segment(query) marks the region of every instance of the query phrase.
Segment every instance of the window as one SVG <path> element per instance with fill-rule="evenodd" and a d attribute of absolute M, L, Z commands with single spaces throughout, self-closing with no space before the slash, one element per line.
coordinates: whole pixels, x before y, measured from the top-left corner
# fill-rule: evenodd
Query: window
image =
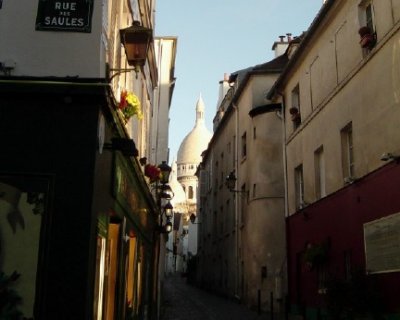
<path fill-rule="evenodd" d="M 245 198 L 246 190 L 246 186 L 247 185 L 243 184 L 240 191 L 241 191 L 242 196 L 243 195 L 240 200 L 241 201 L 240 204 L 240 221 L 242 226 L 244 226 L 245 220 L 245 215 L 246 205 Z"/>
<path fill-rule="evenodd" d="M 319 199 L 325 196 L 326 196 L 325 181 L 325 168 L 324 153 L 323 146 L 320 146 L 314 153 L 315 178 L 315 186 L 316 198 Z"/>
<path fill-rule="evenodd" d="M 301 123 L 300 104 L 300 95 L 299 84 L 297 84 L 292 91 L 291 96 L 291 107 L 289 110 L 293 124 L 293 126 L 294 130 L 298 128 Z"/>
<path fill-rule="evenodd" d="M 304 199 L 304 186 L 303 171 L 303 167 L 304 166 L 300 165 L 299 166 L 295 168 L 295 197 L 296 209 L 300 209 L 304 207 L 305 204 Z"/>
<path fill-rule="evenodd" d="M 194 197 L 193 186 L 189 186 L 188 191 L 188 197 L 189 199 L 193 199 Z"/>
<path fill-rule="evenodd" d="M 245 158 L 247 154 L 246 136 L 246 131 L 242 136 L 241 141 L 241 154 L 242 158 Z"/>
<path fill-rule="evenodd" d="M 343 178 L 345 183 L 351 183 L 355 176 L 354 171 L 354 161 L 353 142 L 353 138 L 352 123 L 347 124 L 341 131 L 342 165 Z"/>
<path fill-rule="evenodd" d="M 360 25 L 359 34 L 361 38 L 360 45 L 364 49 L 364 53 L 368 53 L 369 50 L 373 48 L 376 42 L 376 30 L 374 20 L 374 14 L 373 5 L 371 0 L 365 0 L 360 3 L 359 8 L 359 17 Z"/>
<path fill-rule="evenodd" d="M 360 6 L 361 14 L 360 21 L 362 26 L 366 26 L 373 32 L 375 32 L 374 18 L 373 15 L 373 8 L 372 4 L 370 0 L 366 0 L 368 1 L 363 1 Z"/>

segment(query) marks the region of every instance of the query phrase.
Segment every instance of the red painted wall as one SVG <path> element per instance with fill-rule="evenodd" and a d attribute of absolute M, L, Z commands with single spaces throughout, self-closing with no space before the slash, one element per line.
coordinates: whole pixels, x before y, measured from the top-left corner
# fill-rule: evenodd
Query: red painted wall
<path fill-rule="evenodd" d="M 365 257 L 363 231 L 363 224 L 395 213 L 400 212 L 400 163 L 394 161 L 348 186 L 309 206 L 287 218 L 288 258 L 289 296 L 291 304 L 302 304 L 308 307 L 316 307 L 323 306 L 324 295 L 318 294 L 317 281 L 317 271 L 308 271 L 301 259 L 301 254 L 304 250 L 307 243 L 321 243 L 327 239 L 331 240 L 328 255 L 327 271 L 344 277 L 344 251 L 351 251 L 351 267 L 359 266 L 365 269 Z M 382 292 L 388 311 L 400 310 L 400 272 L 394 272 L 374 275 Z"/>

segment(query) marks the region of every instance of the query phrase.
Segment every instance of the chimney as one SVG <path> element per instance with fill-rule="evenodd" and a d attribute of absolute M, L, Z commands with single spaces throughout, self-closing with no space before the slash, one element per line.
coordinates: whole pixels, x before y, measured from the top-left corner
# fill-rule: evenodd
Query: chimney
<path fill-rule="evenodd" d="M 274 42 L 273 47 L 272 45 L 272 50 L 276 51 L 275 52 L 275 57 L 277 57 L 285 53 L 286 50 L 288 46 L 289 42 L 290 41 L 285 41 L 286 36 L 281 35 L 280 37 L 279 35 L 279 41 Z"/>
<path fill-rule="evenodd" d="M 292 34 L 290 33 L 286 33 L 287 37 L 287 41 L 290 42 L 292 39 Z"/>
<path fill-rule="evenodd" d="M 223 80 L 219 82 L 219 94 L 217 104 L 217 112 L 226 94 L 230 87 L 229 86 L 229 75 L 228 73 L 224 73 L 224 75 Z"/>

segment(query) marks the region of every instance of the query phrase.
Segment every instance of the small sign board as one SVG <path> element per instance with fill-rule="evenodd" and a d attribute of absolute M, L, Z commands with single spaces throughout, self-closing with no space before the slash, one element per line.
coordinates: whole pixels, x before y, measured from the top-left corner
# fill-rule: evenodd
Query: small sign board
<path fill-rule="evenodd" d="M 366 259 L 366 268 L 368 272 L 375 273 L 396 272 L 400 271 L 400 212 L 380 219 L 364 224 L 364 235 Z"/>
<path fill-rule="evenodd" d="M 45 31 L 59 31 L 80 32 L 91 33 L 91 22 L 93 10 L 93 0 L 39 0 L 36 22 L 36 30 Z"/>

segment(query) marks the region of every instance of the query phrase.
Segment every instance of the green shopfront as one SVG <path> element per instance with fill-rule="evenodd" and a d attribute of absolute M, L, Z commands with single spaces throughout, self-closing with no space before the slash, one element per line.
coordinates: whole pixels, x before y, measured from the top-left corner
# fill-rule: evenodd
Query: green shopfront
<path fill-rule="evenodd" d="M 111 143 L 112 139 L 130 140 L 116 112 L 108 84 L 96 79 L 65 81 L 56 81 L 52 79 L 22 78 L 12 80 L 0 78 L 0 318 L 58 319 L 152 319 L 156 302 L 156 279 L 158 243 L 156 206 L 135 156 L 129 155 Z"/>

